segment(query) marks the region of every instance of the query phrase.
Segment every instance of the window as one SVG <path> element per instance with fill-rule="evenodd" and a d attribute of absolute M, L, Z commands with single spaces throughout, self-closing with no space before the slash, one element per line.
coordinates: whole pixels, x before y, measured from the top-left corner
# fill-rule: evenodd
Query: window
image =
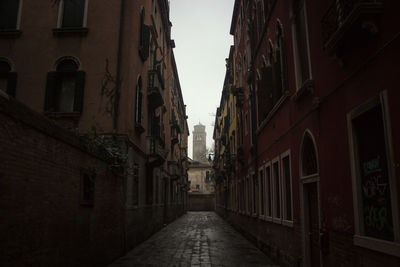
<path fill-rule="evenodd" d="M 250 203 L 251 203 L 250 190 L 249 179 L 250 178 L 246 177 L 245 184 L 245 192 L 246 202 L 245 200 L 246 204 L 246 213 L 249 214 L 250 214 L 250 206 L 251 208 Z"/>
<path fill-rule="evenodd" d="M 287 151 L 281 155 L 282 177 L 282 201 L 283 201 L 282 205 L 283 209 L 282 213 L 284 222 L 289 220 L 289 222 L 293 221 L 292 208 L 292 187 L 291 172 L 290 151 Z"/>
<path fill-rule="evenodd" d="M 352 164 L 352 171 L 353 185 L 356 229 L 355 244 L 390 254 L 395 255 L 400 253 L 399 244 L 399 226 L 397 205 L 392 205 L 395 203 L 397 192 L 395 174 L 394 176 L 393 154 L 391 142 L 390 122 L 387 115 L 388 113 L 386 92 L 352 111 L 348 115 L 349 139 Z"/>
<path fill-rule="evenodd" d="M 301 171 L 302 177 L 310 176 L 318 174 L 317 154 L 313 139 L 310 133 L 306 132 L 304 136 L 301 148 Z"/>
<path fill-rule="evenodd" d="M 81 195 L 80 204 L 82 205 L 93 206 L 94 202 L 94 193 L 95 177 L 95 173 L 91 172 L 83 171 L 81 175 Z"/>
<path fill-rule="evenodd" d="M 86 26 L 87 0 L 61 0 L 60 4 L 59 23 L 59 28 L 82 28 Z"/>
<path fill-rule="evenodd" d="M 135 126 L 136 130 L 143 132 L 144 131 L 143 124 L 143 97 L 142 84 L 142 80 L 141 76 L 139 76 L 136 87 L 136 96 L 135 115 Z"/>
<path fill-rule="evenodd" d="M 258 107 L 257 105 L 258 111 L 258 124 L 260 125 L 269 114 L 273 107 L 273 96 L 272 92 L 273 88 L 273 75 L 272 66 L 269 64 L 261 67 L 261 79 L 257 83 L 257 95 Z"/>
<path fill-rule="evenodd" d="M 133 205 L 135 205 L 137 206 L 139 202 L 139 176 L 140 172 L 139 165 L 135 163 L 133 165 Z"/>
<path fill-rule="evenodd" d="M 273 161 L 272 166 L 272 172 L 273 184 L 272 182 L 273 190 L 273 215 L 275 221 L 277 218 L 280 223 L 281 213 L 281 197 L 280 178 L 279 159 L 277 159 Z"/>
<path fill-rule="evenodd" d="M 58 63 L 55 71 L 49 72 L 47 75 L 46 96 L 45 101 L 45 111 L 50 112 L 62 112 L 66 113 L 77 112 L 82 112 L 83 102 L 83 92 L 85 81 L 85 72 L 78 70 L 79 65 L 75 59 L 69 58 L 65 58 Z"/>
<path fill-rule="evenodd" d="M 305 0 L 293 0 L 292 4 L 293 22 L 292 28 L 294 44 L 295 71 L 296 75 L 296 80 L 297 88 L 300 89 L 307 80 L 311 80 L 311 71 L 309 59 L 308 38 L 307 26 L 306 21 L 306 15 Z"/>
<path fill-rule="evenodd" d="M 1 0 L 0 3 L 0 31 L 3 30 L 14 30 L 18 29 L 18 22 L 20 10 L 20 0 Z"/>
<path fill-rule="evenodd" d="M 266 216 L 268 217 L 272 217 L 272 195 L 273 197 L 272 188 L 272 182 L 271 169 L 271 165 L 269 162 L 265 167 L 265 175 L 266 185 L 265 183 L 266 193 Z"/>
<path fill-rule="evenodd" d="M 258 192 L 258 187 L 257 176 L 254 174 L 252 174 L 252 214 L 257 214 Z"/>
<path fill-rule="evenodd" d="M 264 217 L 265 213 L 265 179 L 264 172 L 263 168 L 260 168 L 259 171 L 259 213 L 261 217 Z"/>
<path fill-rule="evenodd" d="M 9 95 L 13 97 L 15 97 L 16 91 L 17 73 L 11 71 L 11 67 L 9 63 L 5 60 L 0 60 L 0 90 L 7 93 Z"/>
<path fill-rule="evenodd" d="M 275 47 L 270 39 L 268 42 L 268 46 L 267 50 L 268 54 L 268 63 L 263 55 L 260 59 L 259 66 L 261 67 L 260 72 L 260 78 L 257 83 L 257 101 L 258 105 L 257 109 L 258 125 L 261 125 L 264 120 L 273 112 L 282 100 L 284 93 L 287 89 L 286 82 L 286 67 L 285 48 L 283 34 L 283 27 L 278 19 L 276 26 L 276 43 Z"/>
<path fill-rule="evenodd" d="M 274 66 L 274 89 L 273 98 L 274 104 L 278 102 L 278 100 L 282 97 L 283 93 L 286 89 L 285 82 L 286 84 L 286 65 L 285 50 L 285 46 L 283 32 L 283 27 L 279 20 L 276 23 L 276 45 L 274 61 L 273 68 Z"/>
<path fill-rule="evenodd" d="M 257 25 L 257 29 L 258 39 L 260 39 L 262 35 L 263 28 L 265 21 L 264 8 L 264 4 L 262 0 L 258 0 L 257 2 L 256 0 L 256 9 Z"/>
<path fill-rule="evenodd" d="M 248 112 L 246 112 L 245 115 L 245 134 L 247 137 L 249 130 L 249 123 L 248 116 Z"/>
<path fill-rule="evenodd" d="M 140 32 L 139 41 L 139 54 L 142 60 L 142 61 L 146 61 L 149 56 L 150 40 L 150 27 L 145 24 L 145 10 L 142 6 L 140 17 L 140 29 L 139 34 Z"/>

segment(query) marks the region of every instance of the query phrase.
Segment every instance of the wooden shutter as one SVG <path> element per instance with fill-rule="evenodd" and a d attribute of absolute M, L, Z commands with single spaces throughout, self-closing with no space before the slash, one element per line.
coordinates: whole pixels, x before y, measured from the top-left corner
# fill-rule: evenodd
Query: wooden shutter
<path fill-rule="evenodd" d="M 83 107 L 84 87 L 85 85 L 85 72 L 83 71 L 78 71 L 76 74 L 75 94 L 74 103 L 74 112 L 80 112 L 81 114 Z"/>
<path fill-rule="evenodd" d="M 44 111 L 56 111 L 56 97 L 57 81 L 59 76 L 57 72 L 52 71 L 47 73 L 47 80 L 46 85 L 45 100 Z"/>
<path fill-rule="evenodd" d="M 16 93 L 17 75 L 17 73 L 15 72 L 12 72 L 8 73 L 7 91 L 7 94 L 13 97 L 15 97 Z"/>
<path fill-rule="evenodd" d="M 142 61 L 146 61 L 149 56 L 150 40 L 150 27 L 144 24 L 142 24 L 141 29 L 141 43 L 139 49 L 139 53 L 141 57 Z"/>

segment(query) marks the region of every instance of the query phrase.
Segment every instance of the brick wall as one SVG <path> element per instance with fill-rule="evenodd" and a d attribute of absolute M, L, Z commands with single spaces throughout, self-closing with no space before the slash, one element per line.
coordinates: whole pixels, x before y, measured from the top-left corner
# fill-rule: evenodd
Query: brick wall
<path fill-rule="evenodd" d="M 104 160 L 86 151 L 81 140 L 73 134 L 59 127 L 43 116 L 30 110 L 12 99 L 8 100 L 0 94 L 0 252 L 0 263 L 5 266 L 105 266 L 123 253 L 124 244 L 123 215 L 123 179 L 113 176 Z M 81 177 L 84 172 L 95 173 L 93 201 L 93 206 L 81 205 Z"/>

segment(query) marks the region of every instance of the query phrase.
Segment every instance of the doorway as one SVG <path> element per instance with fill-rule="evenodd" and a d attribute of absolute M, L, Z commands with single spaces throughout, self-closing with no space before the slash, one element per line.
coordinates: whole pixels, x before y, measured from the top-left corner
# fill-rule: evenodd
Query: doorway
<path fill-rule="evenodd" d="M 303 184 L 304 202 L 304 225 L 305 243 L 306 251 L 305 251 L 308 264 L 307 266 L 321 266 L 320 255 L 321 248 L 320 241 L 320 222 L 319 205 L 318 182 L 311 182 Z"/>
<path fill-rule="evenodd" d="M 322 266 L 321 257 L 320 227 L 321 229 L 320 210 L 319 171 L 318 157 L 315 140 L 313 136 L 309 130 L 306 130 L 303 136 L 300 148 L 300 174 L 301 186 L 300 193 L 302 213 L 302 231 L 303 240 L 302 244 L 303 250 L 303 266 Z"/>

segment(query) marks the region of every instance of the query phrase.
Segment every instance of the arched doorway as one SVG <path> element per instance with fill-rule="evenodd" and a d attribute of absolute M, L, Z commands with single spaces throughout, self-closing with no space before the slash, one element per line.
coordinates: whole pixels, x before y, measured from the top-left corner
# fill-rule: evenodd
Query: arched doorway
<path fill-rule="evenodd" d="M 300 148 L 300 174 L 301 188 L 300 192 L 301 196 L 302 218 L 303 236 L 303 260 L 304 266 L 321 266 L 320 225 L 320 212 L 319 189 L 319 170 L 318 157 L 315 140 L 312 134 L 309 130 L 306 130 L 303 136 Z"/>

